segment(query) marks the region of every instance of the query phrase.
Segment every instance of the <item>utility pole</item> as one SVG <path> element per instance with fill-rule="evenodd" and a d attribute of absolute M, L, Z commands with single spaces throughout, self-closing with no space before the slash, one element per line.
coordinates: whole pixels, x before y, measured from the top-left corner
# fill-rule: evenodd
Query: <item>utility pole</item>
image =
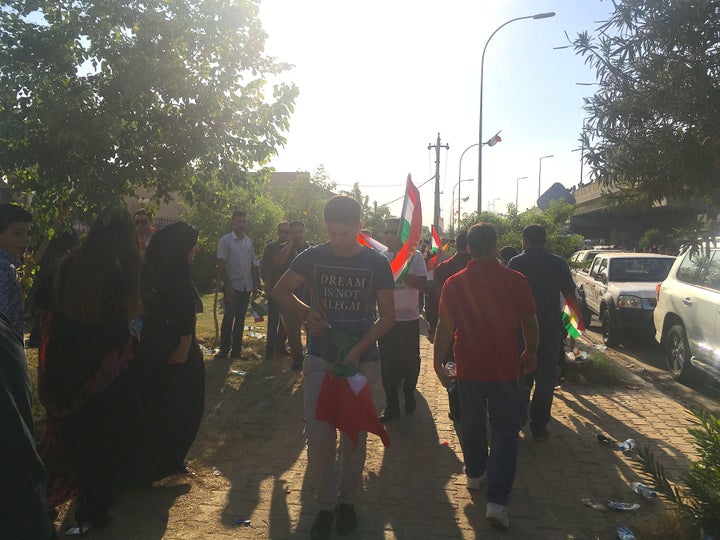
<path fill-rule="evenodd" d="M 441 145 L 440 133 L 438 133 L 436 145 L 428 144 L 428 150 L 435 148 L 436 152 L 436 158 L 435 165 L 436 163 L 435 184 L 435 195 L 434 216 L 433 223 L 436 229 L 439 230 L 440 208 L 440 152 L 441 148 L 449 149 L 449 144 Z M 454 200 L 453 205 L 454 207 Z"/>

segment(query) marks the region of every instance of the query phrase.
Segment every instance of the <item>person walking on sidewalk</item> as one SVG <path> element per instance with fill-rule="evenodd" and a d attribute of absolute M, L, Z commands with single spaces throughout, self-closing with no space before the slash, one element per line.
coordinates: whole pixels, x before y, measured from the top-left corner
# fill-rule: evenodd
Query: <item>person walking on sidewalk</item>
<path fill-rule="evenodd" d="M 404 407 L 406 414 L 411 415 L 415 412 L 416 406 L 415 391 L 420 370 L 419 321 L 420 315 L 419 300 L 420 294 L 426 289 L 427 271 L 422 254 L 416 250 L 412 256 L 406 271 L 398 280 L 394 289 L 395 324 L 389 332 L 379 340 L 382 382 L 386 397 L 386 407 L 380 418 L 384 423 L 400 416 L 399 405 L 398 388 L 402 382 L 404 397 Z M 399 236 L 400 219 L 387 219 L 385 223 L 384 240 L 389 249 L 383 253 L 390 262 L 402 247 L 402 242 Z"/>
<path fill-rule="evenodd" d="M 507 507 L 516 471 L 519 423 L 518 415 L 520 367 L 522 362 L 526 371 L 534 370 L 537 359 L 538 332 L 533 297 L 528 282 L 521 274 L 501 266 L 497 260 L 496 232 L 492 224 L 478 223 L 468 231 L 467 240 L 472 257 L 466 268 L 447 279 L 441 293 L 434 348 L 434 369 L 441 383 L 447 388 L 456 380 L 461 412 L 459 423 L 461 446 L 464 458 L 468 490 L 479 490 L 483 482 L 487 480 L 485 493 L 487 502 L 486 517 L 493 525 L 506 530 L 509 526 Z M 457 372 L 456 377 L 451 376 L 443 366 L 455 329 L 454 354 Z M 521 356 L 518 349 L 516 331 L 521 324 L 526 346 Z M 489 455 L 486 416 L 489 416 L 491 433 Z"/>
<path fill-rule="evenodd" d="M 357 519 L 354 507 L 361 485 L 366 453 L 367 432 L 361 431 L 355 448 L 348 434 L 340 433 L 339 480 L 336 476 L 337 432 L 333 425 L 316 419 L 316 407 L 321 385 L 327 371 L 335 364 L 353 366 L 366 376 L 371 387 L 379 375 L 377 340 L 387 333 L 394 323 L 393 277 L 387 259 L 377 252 L 358 243 L 357 236 L 361 228 L 361 207 L 355 199 L 347 196 L 335 196 L 326 203 L 323 213 L 330 241 L 311 248 L 298 255 L 276 285 L 273 295 L 285 313 L 306 323 L 309 332 L 308 351 L 303 368 L 305 432 L 307 440 L 308 465 L 316 488 L 316 497 L 320 510 L 312 526 L 311 539 L 318 540 L 330 538 L 334 521 L 339 533 L 346 534 L 357 528 Z M 294 293 L 305 282 L 313 295 L 311 305 L 302 302 Z M 348 352 L 339 351 L 338 341 L 347 342 Z"/>
<path fill-rule="evenodd" d="M 235 211 L 232 215 L 231 225 L 232 231 L 220 238 L 217 251 L 217 261 L 219 274 L 224 286 L 224 313 L 221 325 L 221 333 L 220 348 L 213 358 L 220 359 L 227 358 L 228 354 L 233 358 L 242 358 L 241 354 L 245 317 L 251 297 L 256 297 L 260 286 L 258 263 L 251 239 L 245 235 L 248 222 L 245 211 Z"/>
<path fill-rule="evenodd" d="M 264 288 L 267 299 L 267 307 L 268 315 L 265 359 L 269 360 L 274 352 L 282 354 L 287 352 L 285 348 L 286 332 L 280 318 L 280 309 L 278 305 L 271 297 L 271 293 L 277 281 L 287 268 L 279 268 L 273 261 L 275 256 L 287 243 L 290 237 L 290 224 L 286 220 L 278 224 L 277 230 L 278 240 L 270 243 L 265 247 L 261 261 L 260 270 L 261 277 L 264 283 Z"/>
<path fill-rule="evenodd" d="M 538 363 L 535 372 L 526 374 L 523 384 L 523 401 L 520 408 L 520 426 L 525 424 L 530 406 L 530 429 L 535 440 L 542 441 L 548 437 L 547 425 L 550 419 L 554 390 L 559 374 L 558 350 L 562 342 L 562 307 L 559 300 L 561 292 L 565 298 L 574 297 L 576 288 L 566 261 L 546 249 L 546 231 L 541 225 L 533 224 L 525 227 L 522 234 L 523 252 L 509 261 L 508 267 L 520 272 L 528 279 L 535 299 L 539 329 Z M 534 382 L 535 387 L 531 403 L 529 396 Z"/>
<path fill-rule="evenodd" d="M 290 241 L 286 242 L 274 256 L 274 264 L 281 269 L 279 276 L 285 272 L 297 255 L 313 245 L 305 240 L 306 226 L 304 222 L 299 220 L 290 221 Z M 283 314 L 283 318 L 286 328 L 288 341 L 293 359 L 291 369 L 302 370 L 304 354 L 301 333 L 302 321 L 289 314 Z M 302 301 L 308 305 L 310 301 L 309 294 L 304 284 L 302 285 L 293 293 Z"/>
<path fill-rule="evenodd" d="M 425 313 L 428 326 L 428 340 L 433 344 L 438 318 L 438 306 L 443 285 L 448 278 L 465 268 L 472 257 L 467 249 L 467 231 L 460 231 L 456 237 L 456 253 L 450 258 L 442 262 L 435 268 L 433 281 L 429 297 L 425 307 Z M 453 422 L 456 430 L 459 434 L 457 422 L 460 414 L 458 394 L 456 384 L 448 388 L 449 410 L 449 417 Z M 444 363 L 454 362 L 453 353 L 453 343 L 451 343 Z"/>

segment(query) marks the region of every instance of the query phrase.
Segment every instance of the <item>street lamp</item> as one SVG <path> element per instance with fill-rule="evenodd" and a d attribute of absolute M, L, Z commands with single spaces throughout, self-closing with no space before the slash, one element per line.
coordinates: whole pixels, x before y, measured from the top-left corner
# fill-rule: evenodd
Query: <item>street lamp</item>
<path fill-rule="evenodd" d="M 485 52 L 491 40 L 498 31 L 507 25 L 513 22 L 526 19 L 542 19 L 555 16 L 555 12 L 547 12 L 545 13 L 540 13 L 530 16 L 525 16 L 511 19 L 499 26 L 490 36 L 487 40 L 484 46 L 481 58 L 480 93 L 479 127 L 478 148 L 478 194 L 477 211 L 479 216 L 482 210 L 482 150 L 483 132 L 482 120 L 483 108 L 483 77 Z"/>
<path fill-rule="evenodd" d="M 516 190 L 515 209 L 517 213 L 518 211 L 518 203 L 519 185 L 519 181 L 528 178 L 527 176 L 523 177 L 520 177 L 516 179 Z"/>
<path fill-rule="evenodd" d="M 452 195 L 452 203 L 451 207 L 453 208 L 453 215 L 454 217 L 455 188 L 458 188 L 458 197 L 457 201 L 458 201 L 457 211 L 458 221 L 460 218 L 460 206 L 461 202 L 460 185 L 463 182 L 474 181 L 474 179 L 463 179 L 465 180 L 460 180 L 453 186 Z M 454 224 L 454 220 L 450 220 Z M 461 158 L 462 160 L 462 155 Z"/>
<path fill-rule="evenodd" d="M 543 159 L 550 158 L 554 157 L 554 155 L 547 155 L 539 158 L 539 164 L 538 185 L 538 200 L 540 197 L 541 191 L 541 179 L 542 165 L 542 161 Z"/>
<path fill-rule="evenodd" d="M 499 197 L 497 198 L 495 198 L 490 201 L 488 201 L 488 207 L 487 211 L 490 212 L 490 208 L 492 207 L 492 212 L 495 212 L 495 202 L 502 199 Z"/>

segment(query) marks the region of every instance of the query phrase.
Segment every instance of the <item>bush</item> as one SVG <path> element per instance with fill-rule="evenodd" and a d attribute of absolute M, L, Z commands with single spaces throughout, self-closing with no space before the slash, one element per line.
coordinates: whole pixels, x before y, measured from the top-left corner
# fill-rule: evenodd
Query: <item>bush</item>
<path fill-rule="evenodd" d="M 700 458 L 692 463 L 680 486 L 672 485 L 662 465 L 656 460 L 652 451 L 646 447 L 638 452 L 638 460 L 642 473 L 654 489 L 667 500 L 680 517 L 705 538 L 720 538 L 720 420 L 708 412 L 694 412 L 695 419 L 694 425 L 688 429 Z"/>

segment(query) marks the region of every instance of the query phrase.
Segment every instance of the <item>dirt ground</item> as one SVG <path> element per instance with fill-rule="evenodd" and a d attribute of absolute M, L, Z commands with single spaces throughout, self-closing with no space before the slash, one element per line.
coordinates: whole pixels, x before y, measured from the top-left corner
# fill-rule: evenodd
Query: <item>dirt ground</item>
<path fill-rule="evenodd" d="M 369 435 L 363 490 L 357 505 L 359 527 L 348 540 L 501 539 L 577 539 L 616 538 L 616 525 L 626 524 L 643 538 L 679 537 L 667 531 L 663 501 L 645 501 L 628 489 L 629 483 L 640 479 L 632 456 L 598 443 L 596 435 L 601 431 L 616 440 L 635 438 L 639 447 L 652 447 L 671 477 L 678 479 L 695 453 L 686 430 L 692 421 L 687 408 L 638 377 L 633 390 L 567 383 L 556 390 L 549 440 L 539 443 L 523 434 L 519 443 L 518 470 L 510 504 L 511 531 L 497 532 L 484 520 L 485 494 L 466 490 L 461 451 L 448 412 L 447 396 L 432 370 L 431 345 L 421 336 L 422 363 L 417 396 L 418 410 L 387 425 L 393 442 L 386 450 L 377 436 Z M 317 509 L 303 441 L 302 375 L 290 369 L 291 357 L 277 355 L 268 361 L 255 354 L 247 360 L 214 360 L 207 358 L 206 406 L 202 425 L 188 457 L 194 476 L 175 475 L 144 490 L 125 493 L 113 510 L 111 526 L 86 533 L 84 537 L 113 540 L 266 539 L 308 538 Z M 582 498 L 639 502 L 643 508 L 633 513 L 600 512 L 582 504 Z M 56 525 L 62 536 L 72 524 L 72 509 L 63 508 Z M 382 389 L 372 388 L 377 408 L 382 409 Z M 248 340 L 257 351 L 265 348 L 261 336 Z"/>

